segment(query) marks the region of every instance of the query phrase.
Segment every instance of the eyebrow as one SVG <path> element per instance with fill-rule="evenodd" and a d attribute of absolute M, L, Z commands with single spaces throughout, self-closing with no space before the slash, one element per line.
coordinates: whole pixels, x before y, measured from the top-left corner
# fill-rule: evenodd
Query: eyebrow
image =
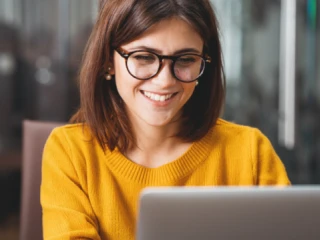
<path fill-rule="evenodd" d="M 201 53 L 198 49 L 192 48 L 184 48 L 179 50 L 178 50 L 173 53 L 173 55 L 177 55 L 187 53 L 192 53 L 201 54 Z M 136 47 L 135 47 L 131 50 L 144 50 L 156 53 L 161 54 L 161 50 L 158 49 L 145 46 L 138 46 Z"/>

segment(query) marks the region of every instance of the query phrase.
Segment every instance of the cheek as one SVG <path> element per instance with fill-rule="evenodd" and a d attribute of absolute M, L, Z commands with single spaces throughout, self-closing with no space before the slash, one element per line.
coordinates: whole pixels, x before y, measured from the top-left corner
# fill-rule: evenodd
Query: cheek
<path fill-rule="evenodd" d="M 127 99 L 128 100 L 134 96 L 139 88 L 140 81 L 139 81 L 134 78 L 124 69 L 124 70 L 118 72 L 115 77 L 115 83 L 118 91 L 120 95 L 123 100 Z"/>
<path fill-rule="evenodd" d="M 122 83 L 126 81 L 129 77 L 130 76 L 128 72 L 126 67 L 125 60 L 120 57 L 121 56 L 116 55 L 114 58 L 114 67 L 116 82 L 117 86 Z"/>
<path fill-rule="evenodd" d="M 193 86 L 193 83 L 186 83 L 184 84 L 188 84 L 184 86 L 185 97 L 186 97 L 188 101 L 189 99 L 192 95 L 195 90 L 195 86 Z"/>
<path fill-rule="evenodd" d="M 130 85 L 130 76 L 127 72 L 126 67 L 121 64 L 117 64 L 115 68 L 115 81 L 118 91 L 120 94 L 128 90 Z"/>

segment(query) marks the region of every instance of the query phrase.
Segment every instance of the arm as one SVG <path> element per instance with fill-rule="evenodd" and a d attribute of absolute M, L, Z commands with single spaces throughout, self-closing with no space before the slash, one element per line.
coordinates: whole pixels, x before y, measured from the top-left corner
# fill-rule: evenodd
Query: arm
<path fill-rule="evenodd" d="M 252 147 L 253 171 L 256 176 L 256 185 L 290 185 L 290 180 L 289 180 L 284 166 L 282 162 L 274 150 L 272 145 L 266 136 L 264 136 L 258 129 L 253 129 L 252 136 L 252 141 L 251 145 Z"/>
<path fill-rule="evenodd" d="M 98 232 L 98 223 L 87 195 L 83 189 L 79 177 L 82 172 L 77 172 L 72 159 L 72 153 L 62 130 L 57 129 L 52 132 L 45 146 L 43 155 L 42 172 L 41 195 L 41 203 L 43 211 L 43 227 L 44 239 L 56 240 L 73 239 L 85 239 L 100 240 Z M 80 168 L 84 171 L 85 168 Z"/>

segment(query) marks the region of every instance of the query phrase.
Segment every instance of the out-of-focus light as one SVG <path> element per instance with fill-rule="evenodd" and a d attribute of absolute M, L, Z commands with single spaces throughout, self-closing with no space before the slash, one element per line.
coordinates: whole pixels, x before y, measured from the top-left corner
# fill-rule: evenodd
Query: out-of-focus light
<path fill-rule="evenodd" d="M 12 74 L 14 72 L 15 68 L 15 61 L 13 55 L 9 53 L 0 53 L 0 75 L 4 76 L 8 76 Z"/>
<path fill-rule="evenodd" d="M 307 3 L 307 8 L 308 18 L 310 22 L 312 27 L 314 28 L 316 27 L 317 11 L 317 0 L 308 0 Z"/>

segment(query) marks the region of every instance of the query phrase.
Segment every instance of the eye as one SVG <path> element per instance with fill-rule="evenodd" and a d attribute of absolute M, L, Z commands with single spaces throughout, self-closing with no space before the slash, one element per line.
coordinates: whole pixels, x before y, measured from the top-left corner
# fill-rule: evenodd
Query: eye
<path fill-rule="evenodd" d="M 135 61 L 142 62 L 152 63 L 152 62 L 156 61 L 156 56 L 155 56 L 152 54 L 142 53 L 144 54 L 139 53 L 141 54 L 136 54 L 132 56 L 135 60 Z"/>
<path fill-rule="evenodd" d="M 193 56 L 182 56 L 177 59 L 177 63 L 180 65 L 189 65 L 194 63 L 197 62 L 197 61 L 199 57 Z"/>

